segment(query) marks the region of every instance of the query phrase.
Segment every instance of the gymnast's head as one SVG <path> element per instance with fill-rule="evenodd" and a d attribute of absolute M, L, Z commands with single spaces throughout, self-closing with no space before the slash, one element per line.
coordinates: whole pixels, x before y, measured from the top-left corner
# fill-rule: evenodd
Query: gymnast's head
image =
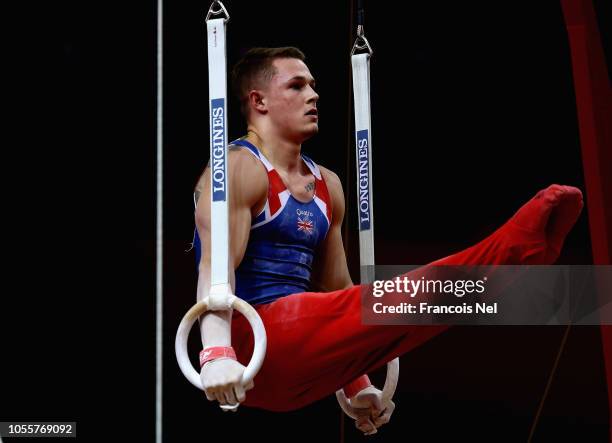
<path fill-rule="evenodd" d="M 315 90 L 315 81 L 305 62 L 305 55 L 296 47 L 282 47 L 278 48 L 255 48 L 248 50 L 232 69 L 232 85 L 241 105 L 241 111 L 250 127 L 261 133 L 269 133 L 301 143 L 318 132 L 318 115 L 316 107 L 319 97 Z"/>

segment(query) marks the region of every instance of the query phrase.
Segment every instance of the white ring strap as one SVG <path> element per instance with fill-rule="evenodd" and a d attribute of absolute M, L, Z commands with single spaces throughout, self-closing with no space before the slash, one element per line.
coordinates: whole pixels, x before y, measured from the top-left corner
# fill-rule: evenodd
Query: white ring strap
<path fill-rule="evenodd" d="M 211 180 L 211 232 L 215 234 L 211 236 L 211 275 L 210 310 L 227 309 L 227 303 L 231 289 L 229 285 L 229 216 L 228 207 L 229 195 L 227 171 L 227 115 L 226 50 L 225 19 L 220 18 L 207 21 L 208 61 L 209 80 L 210 152 Z"/>
<path fill-rule="evenodd" d="M 196 304 L 186 313 L 178 327 L 175 343 L 175 351 L 178 364 L 185 377 L 195 386 L 203 389 L 199 374 L 191 364 L 187 349 L 187 338 L 196 320 L 207 311 L 236 309 L 246 317 L 252 327 L 255 340 L 253 355 L 242 376 L 242 384 L 245 386 L 251 382 L 261 367 L 265 357 L 267 341 L 265 329 L 260 317 L 253 307 L 243 300 L 233 295 L 229 280 L 229 184 L 227 173 L 228 169 L 227 124 L 226 43 L 225 26 L 229 17 L 221 1 L 215 0 L 207 17 L 208 62 L 209 78 L 210 155 L 211 177 L 211 283 L 208 296 L 202 301 Z M 225 13 L 226 18 L 209 19 L 210 15 L 216 15 Z M 229 406 L 221 405 L 223 409 L 237 409 L 238 404 Z M 216 12 L 212 10 L 216 6 L 221 8 Z"/>
<path fill-rule="evenodd" d="M 360 284 L 370 284 L 375 278 L 374 267 L 375 263 L 374 244 L 373 189 L 372 161 L 371 126 L 370 86 L 370 68 L 369 63 L 372 51 L 367 43 L 369 53 L 354 54 L 355 48 L 354 46 L 351 57 L 353 81 L 356 153 L 357 181 L 357 205 L 359 233 L 360 257 Z M 387 375 L 382 393 L 384 400 L 390 400 L 393 396 L 397 385 L 399 374 L 399 359 L 396 358 L 387 364 Z M 358 418 L 357 414 L 342 390 L 337 390 L 336 396 L 341 407 L 345 413 L 354 419 Z M 359 36 L 366 41 L 365 36 Z"/>
<path fill-rule="evenodd" d="M 375 262 L 374 245 L 373 194 L 372 159 L 371 129 L 370 88 L 369 62 L 370 54 L 358 54 L 351 57 L 352 64 L 355 111 L 354 113 L 355 119 L 356 162 L 357 172 L 357 210 L 358 216 L 361 276 L 361 284 L 371 283 L 374 278 L 373 269 Z"/>

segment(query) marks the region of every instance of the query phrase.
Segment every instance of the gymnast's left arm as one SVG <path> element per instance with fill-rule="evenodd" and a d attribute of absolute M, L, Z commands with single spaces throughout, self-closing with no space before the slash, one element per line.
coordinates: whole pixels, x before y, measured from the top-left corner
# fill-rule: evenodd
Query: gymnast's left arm
<path fill-rule="evenodd" d="M 332 215 L 331 224 L 326 237 L 317 250 L 314 261 L 311 282 L 314 291 L 328 292 L 351 287 L 353 284 L 348 268 L 346 257 L 343 245 L 341 229 L 345 210 L 344 196 L 341 183 L 336 174 L 326 168 L 320 167 L 328 189 L 330 196 L 332 208 Z"/>
<path fill-rule="evenodd" d="M 312 284 L 313 290 L 328 292 L 353 286 L 348 267 L 342 239 L 341 229 L 345 210 L 344 196 L 341 183 L 336 174 L 326 168 L 320 167 L 329 191 L 332 207 L 332 218 L 330 228 L 325 239 L 319 248 L 313 264 Z M 358 429 L 368 435 L 376 433 L 378 428 L 389 421 L 395 407 L 393 401 L 383 402 L 382 397 L 382 391 L 372 386 L 367 375 L 361 375 L 344 388 L 345 395 L 349 398 L 352 406 L 358 409 L 360 415 L 355 424 Z"/>

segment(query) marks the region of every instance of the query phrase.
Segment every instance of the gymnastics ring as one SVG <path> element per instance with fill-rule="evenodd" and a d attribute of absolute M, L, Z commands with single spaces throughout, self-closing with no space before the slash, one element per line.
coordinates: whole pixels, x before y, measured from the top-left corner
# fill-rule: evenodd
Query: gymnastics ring
<path fill-rule="evenodd" d="M 245 386 L 252 382 L 262 365 L 265 357 L 267 345 L 267 339 L 265 329 L 262 321 L 256 310 L 245 301 L 231 294 L 227 302 L 227 307 L 235 309 L 245 316 L 251 326 L 254 336 L 254 347 L 253 354 L 242 376 L 241 384 Z M 187 342 L 189 334 L 196 320 L 204 313 L 212 310 L 209 308 L 210 298 L 206 298 L 192 306 L 183 318 L 178 328 L 175 343 L 175 352 L 179 366 L 183 374 L 191 384 L 199 389 L 203 390 L 199 373 L 194 369 L 189 358 L 187 348 Z M 234 410 L 239 406 L 237 405 L 221 405 L 222 410 L 230 409 Z"/>
<path fill-rule="evenodd" d="M 382 399 L 383 403 L 390 400 L 394 394 L 397 386 L 399 374 L 399 359 L 396 358 L 387 364 L 387 371 L 386 378 L 382 393 Z M 355 408 L 350 405 L 350 402 L 347 398 L 342 389 L 337 391 L 336 392 L 336 396 L 339 403 L 344 412 L 350 417 L 356 420 L 358 417 L 357 412 L 358 408 Z"/>

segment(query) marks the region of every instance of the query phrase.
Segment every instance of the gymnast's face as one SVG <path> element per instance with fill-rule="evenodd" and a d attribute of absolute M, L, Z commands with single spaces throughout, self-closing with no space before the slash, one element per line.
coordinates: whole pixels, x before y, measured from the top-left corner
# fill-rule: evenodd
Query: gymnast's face
<path fill-rule="evenodd" d="M 282 58 L 272 61 L 277 71 L 270 81 L 266 92 L 268 115 L 274 126 L 283 136 L 301 142 L 315 135 L 318 131 L 318 113 L 316 108 L 319 97 L 315 90 L 315 81 L 308 68 L 304 62 L 298 59 L 290 58 Z"/>

